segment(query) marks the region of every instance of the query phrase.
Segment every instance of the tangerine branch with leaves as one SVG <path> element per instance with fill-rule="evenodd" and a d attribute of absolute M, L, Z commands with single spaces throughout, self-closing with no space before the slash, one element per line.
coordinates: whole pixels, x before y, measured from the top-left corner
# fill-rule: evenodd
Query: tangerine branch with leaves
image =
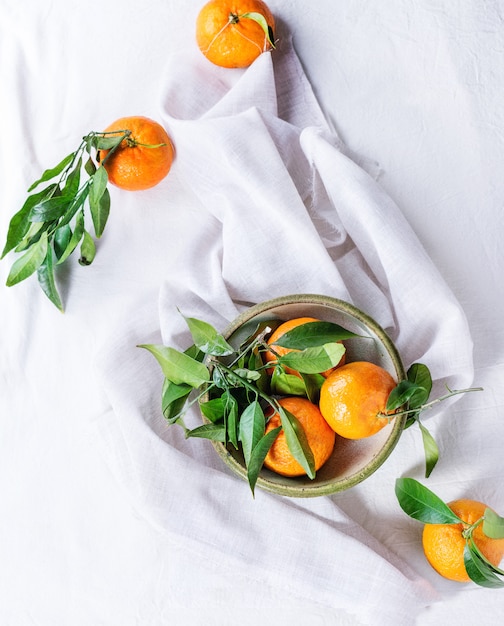
<path fill-rule="evenodd" d="M 263 322 L 239 347 L 234 347 L 211 324 L 195 318 L 184 317 L 194 342 L 185 352 L 164 345 L 144 344 L 138 346 L 151 352 L 158 362 L 164 375 L 162 394 L 162 411 L 169 424 L 178 424 L 184 428 L 186 437 L 206 438 L 238 449 L 240 445 L 254 453 L 254 463 L 247 468 L 249 484 L 253 492 L 265 456 L 274 440 L 270 435 L 265 440 L 265 404 L 280 414 L 284 431 L 297 434 L 290 439 L 291 452 L 310 478 L 314 478 L 313 457 L 302 428 L 295 417 L 279 405 L 278 398 L 282 396 L 304 396 L 314 404 L 318 403 L 321 387 L 326 379 L 320 374 L 338 365 L 345 350 L 342 340 L 358 336 L 334 323 L 319 321 L 306 323 L 287 332 L 278 339 L 276 345 L 292 349 L 289 353 L 278 354 L 272 375 L 267 374 L 273 363 L 263 361 L 262 355 L 275 349 L 266 339 L 274 322 Z M 407 413 L 406 427 L 416 422 L 421 430 L 425 450 L 427 474 L 431 473 L 439 457 L 439 451 L 434 439 L 419 420 L 421 411 L 446 398 L 478 389 L 455 390 L 438 400 L 428 402 L 432 384 L 430 373 L 425 365 L 415 364 L 408 369 L 407 380 L 399 382 L 389 396 L 385 415 L 389 421 L 397 416 Z M 207 423 L 191 429 L 184 424 L 184 415 L 197 402 Z M 249 429 L 241 429 L 241 419 L 253 415 L 253 423 Z M 295 369 L 299 376 L 286 373 L 286 369 Z"/>
<path fill-rule="evenodd" d="M 164 177 L 170 168 L 172 157 L 172 147 L 164 130 L 156 122 L 142 117 L 120 119 L 103 132 L 91 132 L 84 136 L 76 150 L 70 153 L 55 166 L 46 170 L 28 189 L 28 196 L 21 208 L 11 218 L 1 259 L 12 251 L 20 255 L 11 267 L 6 283 L 10 288 L 36 273 L 40 287 L 53 304 L 63 313 L 64 307 L 55 279 L 55 269 L 69 258 L 80 245 L 79 263 L 84 266 L 90 265 L 96 256 L 96 244 L 86 220 L 88 207 L 96 240 L 102 236 L 110 213 L 111 199 L 108 187 L 109 181 L 124 189 L 129 188 L 109 174 L 110 163 L 120 155 L 119 164 L 130 151 L 164 149 L 166 153 L 156 155 L 156 159 L 142 158 L 147 164 L 149 186 L 154 175 L 154 184 Z M 167 139 L 160 143 L 146 143 L 141 141 L 142 133 L 151 129 L 159 136 Z M 137 186 L 143 182 L 137 171 L 129 169 Z M 131 121 L 136 130 L 118 125 L 121 121 Z"/>

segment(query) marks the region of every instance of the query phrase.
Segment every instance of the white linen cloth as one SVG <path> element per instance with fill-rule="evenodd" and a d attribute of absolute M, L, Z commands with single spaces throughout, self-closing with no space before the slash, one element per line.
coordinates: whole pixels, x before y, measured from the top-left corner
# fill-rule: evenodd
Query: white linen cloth
<path fill-rule="evenodd" d="M 339 509 L 337 496 L 303 500 L 277 497 L 257 490 L 253 500 L 246 483 L 231 475 L 216 456 L 209 442 L 185 440 L 178 426 L 166 427 L 160 409 L 162 374 L 151 355 L 135 346 L 140 343 L 161 343 L 185 349 L 190 340 L 177 307 L 186 315 L 202 318 L 221 329 L 247 305 L 289 293 L 322 293 L 348 300 L 373 316 L 392 336 L 407 366 L 418 360 L 429 366 L 435 380 L 435 394 L 446 383 L 452 388 L 468 387 L 472 379 L 472 345 L 464 315 L 397 207 L 368 173 L 345 154 L 344 146 L 326 122 L 290 43 L 284 40 L 274 53 L 263 54 L 248 70 L 222 70 L 197 57 L 175 58 L 162 82 L 161 115 L 177 151 L 171 175 L 183 182 L 190 205 L 198 205 L 202 220 L 195 220 L 193 233 L 175 267 L 166 267 L 166 279 L 159 292 L 142 293 L 145 306 L 124 312 L 129 321 L 119 325 L 117 335 L 103 345 L 96 365 L 111 407 L 98 423 L 106 455 L 118 478 L 142 512 L 157 527 L 220 568 L 232 568 L 256 584 L 269 583 L 319 604 L 342 609 L 368 624 L 409 624 L 421 608 L 439 597 L 431 585 Z M 152 299 L 158 299 L 158 314 L 152 309 Z"/>

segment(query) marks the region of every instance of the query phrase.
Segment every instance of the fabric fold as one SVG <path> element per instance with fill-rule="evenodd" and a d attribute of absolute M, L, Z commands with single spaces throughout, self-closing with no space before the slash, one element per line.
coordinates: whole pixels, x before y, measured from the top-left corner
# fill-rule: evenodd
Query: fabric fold
<path fill-rule="evenodd" d="M 209 443 L 184 440 L 181 429 L 164 425 L 159 416 L 159 393 L 162 381 L 158 368 L 149 354 L 135 347 L 140 335 L 152 341 L 160 341 L 155 331 L 148 333 L 149 321 L 141 311 L 114 341 L 114 349 L 108 349 L 100 355 L 97 365 L 101 376 L 107 377 L 107 392 L 111 407 L 109 412 L 101 416 L 99 427 L 111 467 L 141 513 L 157 528 L 194 554 L 211 560 L 219 573 L 237 572 L 255 584 L 268 584 L 307 600 L 346 611 L 366 623 L 381 624 L 414 624 L 413 617 L 423 606 L 437 600 L 437 593 L 429 584 L 343 512 L 331 498 L 303 499 L 288 499 L 258 491 L 254 500 L 246 483 L 239 480 L 223 466 Z M 371 579 L 386 581 L 383 587 L 371 583 Z"/>
<path fill-rule="evenodd" d="M 393 337 L 407 366 L 419 359 L 431 368 L 437 387 L 449 381 L 451 386 L 468 385 L 472 378 L 472 345 L 464 314 L 399 210 L 374 179 L 348 157 L 338 137 L 329 128 L 289 41 L 273 54 L 263 54 L 248 70 L 226 73 L 200 59 L 171 65 L 161 103 L 163 121 L 175 144 L 177 155 L 173 170 L 187 190 L 187 202 L 213 219 L 194 224 L 194 233 L 160 287 L 158 317 L 136 311 L 119 334 L 103 347 L 96 364 L 111 406 L 99 424 L 106 454 L 118 477 L 141 511 L 155 526 L 223 568 L 290 591 L 305 599 L 348 611 L 371 624 L 411 624 L 420 608 L 438 598 L 432 587 L 339 508 L 332 498 L 297 501 L 258 492 L 254 501 L 247 486 L 224 468 L 208 442 L 185 440 L 180 428 L 167 426 L 160 414 L 161 371 L 150 355 L 134 347 L 140 343 L 161 343 L 185 350 L 191 341 L 181 313 L 208 321 L 221 331 L 244 307 L 276 296 L 299 293 L 320 293 L 350 301 L 374 317 Z M 188 418 L 198 422 L 197 410 L 192 409 Z"/>

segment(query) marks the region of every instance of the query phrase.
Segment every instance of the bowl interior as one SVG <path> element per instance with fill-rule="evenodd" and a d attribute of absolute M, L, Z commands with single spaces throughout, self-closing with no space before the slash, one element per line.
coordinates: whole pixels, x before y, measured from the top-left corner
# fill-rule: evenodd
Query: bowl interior
<path fill-rule="evenodd" d="M 397 350 L 383 329 L 367 315 L 346 302 L 325 296 L 313 295 L 295 295 L 275 299 L 252 307 L 243 312 L 223 333 L 233 346 L 237 346 L 255 331 L 258 323 L 270 321 L 283 321 L 298 317 L 309 316 L 338 324 L 361 336 L 345 340 L 347 361 L 367 360 L 385 368 L 398 381 L 405 378 L 404 368 Z M 263 468 L 257 482 L 257 487 L 273 493 L 295 497 L 310 497 L 343 491 L 359 483 L 376 470 L 385 461 L 395 446 L 404 427 L 405 417 L 398 417 L 372 437 L 354 441 L 337 436 L 332 456 L 317 473 L 314 480 L 305 477 L 287 478 Z M 246 480 L 246 469 L 241 452 L 217 442 L 212 443 L 223 460 L 233 471 Z"/>

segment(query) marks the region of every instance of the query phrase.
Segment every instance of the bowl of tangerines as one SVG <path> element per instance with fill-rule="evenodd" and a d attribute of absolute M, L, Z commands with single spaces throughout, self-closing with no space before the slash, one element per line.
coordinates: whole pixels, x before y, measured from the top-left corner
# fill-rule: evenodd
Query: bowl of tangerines
<path fill-rule="evenodd" d="M 253 493 L 256 487 L 284 496 L 305 497 L 325 495 L 346 490 L 364 480 L 381 466 L 395 447 L 405 426 L 406 413 L 400 411 L 401 393 L 394 401 L 395 391 L 406 376 L 399 353 L 385 331 L 370 317 L 349 303 L 327 296 L 307 294 L 281 297 L 249 307 L 221 333 L 205 321 L 190 317 L 185 318 L 194 343 L 183 352 L 167 346 L 142 345 L 157 358 L 165 376 L 162 398 L 163 413 L 168 422 L 183 426 L 187 436 L 210 439 L 218 454 L 230 469 L 248 482 Z M 199 405 L 203 423 L 189 429 L 183 420 L 186 412 L 194 403 Z"/>

